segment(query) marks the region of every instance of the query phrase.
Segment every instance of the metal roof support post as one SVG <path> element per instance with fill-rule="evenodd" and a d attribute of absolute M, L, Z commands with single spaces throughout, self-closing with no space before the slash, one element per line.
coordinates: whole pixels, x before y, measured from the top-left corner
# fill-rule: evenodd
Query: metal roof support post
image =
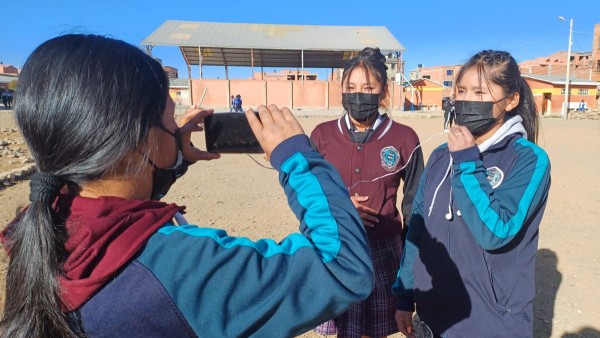
<path fill-rule="evenodd" d="M 406 81 L 404 77 L 404 71 L 402 63 L 402 52 L 399 53 L 398 62 L 398 67 L 397 67 L 401 74 L 401 78 L 402 84 L 400 87 L 399 102 L 399 107 L 400 111 L 404 111 L 404 102 L 403 98 L 404 90 L 404 81 Z"/>
<path fill-rule="evenodd" d="M 203 58 L 202 56 L 201 47 L 198 47 L 199 57 L 199 79 L 202 80 L 202 64 Z"/>
<path fill-rule="evenodd" d="M 226 57 L 223 51 L 223 49 L 220 49 L 221 53 L 221 54 L 225 68 L 226 81 L 227 79 L 228 81 L 228 65 Z"/>
<path fill-rule="evenodd" d="M 392 111 L 393 111 L 394 104 L 395 88 L 395 81 L 392 81 L 391 86 L 392 87 L 391 94 L 391 102 L 390 106 Z"/>
<path fill-rule="evenodd" d="M 305 76 L 304 71 L 304 53 L 302 48 L 301 53 L 301 67 L 302 73 L 301 71 L 302 81 L 302 86 L 304 86 L 304 80 Z"/>
<path fill-rule="evenodd" d="M 328 109 L 330 108 L 329 99 L 329 81 L 326 82 L 325 93 L 325 99 L 326 109 Z"/>
<path fill-rule="evenodd" d="M 251 68 L 252 75 L 251 77 L 253 81 L 254 79 L 254 52 L 252 48 L 251 50 Z"/>

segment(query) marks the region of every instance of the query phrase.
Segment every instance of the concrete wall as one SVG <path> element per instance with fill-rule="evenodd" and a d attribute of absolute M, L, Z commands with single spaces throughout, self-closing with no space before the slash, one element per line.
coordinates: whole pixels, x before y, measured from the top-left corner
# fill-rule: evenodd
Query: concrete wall
<path fill-rule="evenodd" d="M 264 104 L 273 104 L 292 108 L 339 109 L 342 105 L 341 85 L 339 81 L 308 80 L 303 81 L 235 80 L 204 79 L 202 80 L 192 80 L 192 93 L 191 104 L 199 104 L 205 89 L 206 89 L 202 103 L 202 107 L 213 107 L 217 109 L 229 109 L 232 95 L 240 94 L 243 101 L 243 108 L 254 107 Z M 400 105 L 401 88 L 389 81 L 389 88 L 390 96 L 388 100 L 388 106 L 397 109 Z M 174 97 L 175 93 L 170 93 Z M 394 93 L 393 99 L 391 93 Z M 439 102 L 441 103 L 441 96 Z"/>

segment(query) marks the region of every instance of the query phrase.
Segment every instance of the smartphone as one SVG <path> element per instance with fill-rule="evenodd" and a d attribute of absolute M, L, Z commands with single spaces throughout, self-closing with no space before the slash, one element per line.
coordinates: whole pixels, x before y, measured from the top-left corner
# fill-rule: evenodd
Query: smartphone
<path fill-rule="evenodd" d="M 221 153 L 263 153 L 263 150 L 251 129 L 248 121 L 244 113 L 220 113 L 216 112 L 204 118 L 204 130 L 207 150 L 210 152 Z M 258 118 L 258 113 L 255 114 Z"/>

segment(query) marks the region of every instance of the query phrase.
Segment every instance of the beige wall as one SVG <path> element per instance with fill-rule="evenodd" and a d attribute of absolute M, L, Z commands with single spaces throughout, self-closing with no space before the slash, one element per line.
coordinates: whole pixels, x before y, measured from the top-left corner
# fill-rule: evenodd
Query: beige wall
<path fill-rule="evenodd" d="M 325 81 L 321 80 L 307 81 L 277 81 L 251 80 L 228 80 L 204 79 L 202 80 L 192 80 L 192 104 L 198 104 L 206 87 L 206 92 L 202 103 L 202 107 L 213 107 L 221 109 L 230 107 L 230 96 L 240 94 L 243 101 L 243 108 L 254 107 L 264 104 L 274 104 L 294 108 L 338 109 L 342 107 L 341 86 L 339 81 Z M 400 106 L 400 88 L 390 81 L 389 86 L 390 94 L 394 91 L 394 99 L 390 96 L 388 106 L 393 105 L 394 110 Z"/>

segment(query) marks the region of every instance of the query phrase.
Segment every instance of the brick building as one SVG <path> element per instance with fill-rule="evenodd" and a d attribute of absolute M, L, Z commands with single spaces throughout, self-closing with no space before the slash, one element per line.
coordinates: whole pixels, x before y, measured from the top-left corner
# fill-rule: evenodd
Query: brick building
<path fill-rule="evenodd" d="M 571 52 L 570 59 L 570 77 L 595 81 L 600 81 L 600 24 L 595 24 L 594 29 L 593 46 L 591 52 Z M 555 76 L 558 75 L 564 75 L 566 72 L 568 51 L 561 51 L 546 57 L 541 57 L 531 60 L 524 61 L 519 64 L 522 74 Z"/>
<path fill-rule="evenodd" d="M 562 111 L 562 106 L 564 102 L 565 86 L 565 76 L 526 74 L 522 74 L 532 89 L 534 100 L 539 112 L 544 115 Z M 598 107 L 597 101 L 598 101 L 600 82 L 591 80 L 575 78 L 570 76 L 569 97 L 569 110 L 576 110 L 581 101 L 585 102 L 585 106 L 590 109 L 594 109 Z"/>

